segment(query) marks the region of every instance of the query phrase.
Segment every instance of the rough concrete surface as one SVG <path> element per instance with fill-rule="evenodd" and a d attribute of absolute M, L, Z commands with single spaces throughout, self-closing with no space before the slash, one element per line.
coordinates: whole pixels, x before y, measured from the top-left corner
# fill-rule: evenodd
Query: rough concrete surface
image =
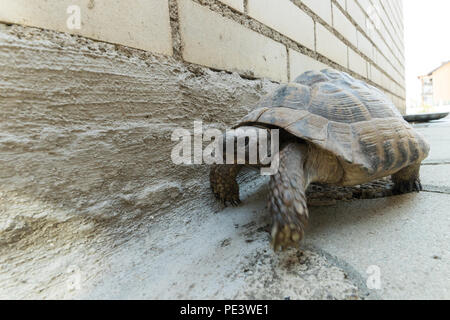
<path fill-rule="evenodd" d="M 277 255 L 269 248 L 268 217 L 265 207 L 265 181 L 258 179 L 242 191 L 244 203 L 240 208 L 229 208 L 217 213 L 194 212 L 183 218 L 174 215 L 169 219 L 165 217 L 149 227 L 148 231 L 125 245 L 114 254 L 112 267 L 101 278 L 101 282 L 86 292 L 81 291 L 80 296 L 87 298 L 122 298 L 181 299 L 283 299 L 288 297 L 292 299 L 356 299 L 367 296 L 368 292 L 358 286 L 360 281 L 340 268 L 335 262 L 310 249 L 300 251 L 294 250 Z"/>
<path fill-rule="evenodd" d="M 435 149 L 441 137 L 430 133 L 435 127 L 421 128 L 431 142 L 433 170 L 424 165 L 425 193 L 386 198 L 379 191 L 388 181 L 352 189 L 314 189 L 309 198 L 320 207 L 311 206 L 311 223 L 301 249 L 276 254 L 269 248 L 269 216 L 266 208 L 267 180 L 247 171 L 240 176 L 243 205 L 222 210 L 209 191 L 207 166 L 174 166 L 170 160 L 172 130 L 178 126 L 190 129 L 194 120 L 203 120 L 205 125 L 224 128 L 248 112 L 261 95 L 276 85 L 264 80 L 245 80 L 235 74 L 216 72 L 138 51 L 63 34 L 22 27 L 0 25 L 0 94 L 2 111 L 0 123 L 0 298 L 101 298 L 201 299 L 214 298 L 322 299 L 450 298 L 449 255 L 448 182 L 433 171 L 447 161 L 446 148 Z M 381 271 L 381 288 L 377 290 L 367 288 L 367 267 L 377 265 Z M 450 131 L 450 126 L 440 125 L 440 135 Z M 354 196 L 379 199 L 352 200 Z"/>
<path fill-rule="evenodd" d="M 59 33 L 24 27 L 0 25 L 0 94 L 2 111 L 0 123 L 0 297 L 23 298 L 68 298 L 74 295 L 66 290 L 66 279 L 70 277 L 73 264 L 82 265 L 88 275 L 87 283 L 105 268 L 103 260 L 118 246 L 133 237 L 139 227 L 150 225 L 153 217 L 181 208 L 181 212 L 202 211 L 214 212 L 220 208 L 209 191 L 207 166 L 175 166 L 170 160 L 171 150 L 175 143 L 170 140 L 174 128 L 182 127 L 193 131 L 193 120 L 203 120 L 205 127 L 225 128 L 247 113 L 260 96 L 275 86 L 267 80 L 246 80 L 235 74 L 213 71 L 135 50 Z"/>

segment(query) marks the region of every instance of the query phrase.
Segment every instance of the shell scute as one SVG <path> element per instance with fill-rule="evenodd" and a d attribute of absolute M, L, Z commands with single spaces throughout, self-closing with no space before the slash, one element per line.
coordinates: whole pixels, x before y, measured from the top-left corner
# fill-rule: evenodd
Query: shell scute
<path fill-rule="evenodd" d="M 406 122 L 390 100 L 378 89 L 343 72 L 331 69 L 319 71 L 308 71 L 296 78 L 294 83 L 280 86 L 275 92 L 263 98 L 258 105 L 260 107 L 242 119 L 237 126 L 245 125 L 249 123 L 279 127 L 294 135 L 318 146 L 332 153 L 339 159 L 350 181 L 360 180 L 385 176 L 426 158 L 429 151 L 429 146 L 422 136 Z"/>

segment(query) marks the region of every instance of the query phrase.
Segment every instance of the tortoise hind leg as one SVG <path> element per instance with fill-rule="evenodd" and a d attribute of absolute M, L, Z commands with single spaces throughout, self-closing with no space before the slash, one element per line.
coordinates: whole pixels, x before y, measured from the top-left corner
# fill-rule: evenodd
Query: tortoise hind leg
<path fill-rule="evenodd" d="M 210 170 L 210 184 L 211 188 L 217 199 L 221 200 L 225 206 L 229 203 L 234 206 L 236 206 L 240 203 L 239 192 L 239 186 L 236 180 L 236 177 L 242 167 L 241 165 L 213 165 Z"/>
<path fill-rule="evenodd" d="M 422 186 L 420 180 L 420 173 L 419 175 L 420 167 L 420 162 L 419 164 L 415 164 L 404 168 L 398 172 L 391 176 L 394 183 L 394 194 L 402 194 L 417 191 L 417 192 L 422 191 Z"/>
<path fill-rule="evenodd" d="M 268 206 L 272 216 L 272 244 L 275 251 L 279 249 L 285 249 L 289 247 L 297 247 L 304 234 L 304 230 L 307 224 L 308 216 L 308 210 L 306 200 L 305 191 L 307 184 L 304 172 L 304 167 L 307 151 L 306 145 L 298 143 L 290 143 L 281 150 L 279 154 L 280 155 L 279 170 L 275 175 L 271 176 L 269 192 L 269 202 Z"/>

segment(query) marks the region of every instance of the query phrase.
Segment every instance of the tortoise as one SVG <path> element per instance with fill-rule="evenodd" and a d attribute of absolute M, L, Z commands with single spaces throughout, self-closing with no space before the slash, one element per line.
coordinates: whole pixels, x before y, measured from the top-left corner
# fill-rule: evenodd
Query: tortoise
<path fill-rule="evenodd" d="M 276 251 L 298 246 L 304 235 L 304 231 L 308 221 L 308 211 L 305 192 L 309 184 L 314 182 L 338 186 L 352 186 L 362 184 L 391 175 L 394 184 L 393 193 L 400 194 L 422 190 L 419 174 L 421 162 L 428 156 L 429 146 L 422 136 L 407 123 L 393 104 L 380 90 L 343 72 L 332 69 L 325 69 L 321 71 L 308 71 L 297 77 L 293 83 L 282 84 L 272 93 L 262 98 L 257 105 L 257 109 L 245 116 L 234 128 L 263 128 L 269 130 L 275 128 L 280 129 L 279 167 L 278 172 L 270 177 L 268 206 L 272 219 L 272 245 Z M 236 177 L 243 165 L 236 162 L 232 164 L 214 164 L 210 170 L 210 182 L 213 193 L 225 204 L 236 205 L 240 203 L 239 190 Z"/>

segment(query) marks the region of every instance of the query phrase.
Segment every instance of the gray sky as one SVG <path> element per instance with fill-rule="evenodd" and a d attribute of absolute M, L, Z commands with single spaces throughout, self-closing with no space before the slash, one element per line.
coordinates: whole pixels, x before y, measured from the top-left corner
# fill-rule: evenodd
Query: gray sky
<path fill-rule="evenodd" d="M 450 0 L 404 0 L 405 45 L 407 102 L 408 106 L 412 99 L 418 99 L 420 96 L 420 83 L 417 77 L 428 73 L 435 68 L 439 66 L 442 62 L 450 60 Z"/>

